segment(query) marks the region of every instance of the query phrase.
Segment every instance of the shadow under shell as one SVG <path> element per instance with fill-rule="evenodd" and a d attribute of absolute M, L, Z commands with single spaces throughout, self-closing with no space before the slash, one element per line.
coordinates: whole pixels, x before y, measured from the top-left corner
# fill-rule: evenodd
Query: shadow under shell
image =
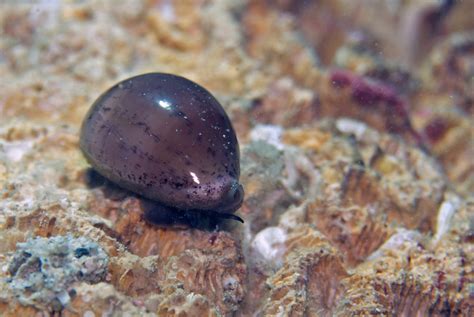
<path fill-rule="evenodd" d="M 114 201 L 118 201 L 122 200 L 128 196 L 132 195 L 140 199 L 140 204 L 143 211 L 143 219 L 150 224 L 159 226 L 177 228 L 194 228 L 211 231 L 229 228 L 229 220 L 234 220 L 244 222 L 241 218 L 233 214 L 221 213 L 212 211 L 200 210 L 181 210 L 168 206 L 159 203 L 139 196 L 131 192 L 116 185 L 100 174 L 92 168 L 87 168 L 84 173 L 84 180 L 87 187 L 91 189 L 100 188 L 106 198 Z"/>

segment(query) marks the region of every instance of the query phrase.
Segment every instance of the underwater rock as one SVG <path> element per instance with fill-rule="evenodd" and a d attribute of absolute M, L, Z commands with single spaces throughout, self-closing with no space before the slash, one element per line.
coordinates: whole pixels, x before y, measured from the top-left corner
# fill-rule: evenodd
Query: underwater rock
<path fill-rule="evenodd" d="M 96 243 L 84 237 L 74 238 L 70 235 L 47 238 L 40 238 L 30 239 L 23 243 L 18 243 L 16 251 L 8 267 L 8 272 L 11 277 L 8 281 L 9 286 L 20 303 L 24 305 L 31 305 L 37 308 L 59 311 L 68 306 L 75 293 L 74 286 L 80 282 L 86 282 L 92 284 L 105 280 L 109 259 L 104 250 Z"/>
<path fill-rule="evenodd" d="M 243 299 L 246 288 L 244 283 L 246 276 L 246 267 L 239 242 L 228 233 L 223 231 L 214 232 L 201 229 L 179 228 L 163 226 L 156 226 L 144 220 L 142 206 L 137 198 L 126 198 L 122 200 L 108 201 L 101 188 L 96 188 L 97 196 L 91 199 L 91 208 L 104 217 L 110 219 L 109 226 L 101 226 L 105 232 L 118 239 L 134 256 L 129 255 L 125 267 L 122 259 L 118 258 L 111 262 L 112 282 L 122 291 L 131 296 L 159 294 L 164 301 L 167 297 L 162 294 L 164 289 L 177 284 L 182 292 L 181 297 L 190 294 L 201 294 L 206 302 L 212 303 L 211 307 L 219 312 L 226 313 L 237 310 L 239 304 Z M 168 294 L 170 298 L 176 295 Z"/>

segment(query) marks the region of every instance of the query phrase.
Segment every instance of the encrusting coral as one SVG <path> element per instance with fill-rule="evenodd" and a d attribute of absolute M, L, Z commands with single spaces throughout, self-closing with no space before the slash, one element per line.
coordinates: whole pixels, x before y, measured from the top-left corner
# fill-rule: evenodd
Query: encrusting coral
<path fill-rule="evenodd" d="M 57 237 L 31 239 L 17 245 L 16 251 L 8 267 L 8 272 L 11 276 L 8 283 L 18 301 L 24 305 L 32 305 L 39 308 L 52 307 L 53 310 L 59 311 L 69 304 L 71 297 L 76 295 L 71 286 L 78 282 L 85 282 L 95 284 L 105 279 L 107 273 L 108 257 L 102 248 L 96 243 L 82 237 L 76 239 L 71 236 L 55 236 Z"/>

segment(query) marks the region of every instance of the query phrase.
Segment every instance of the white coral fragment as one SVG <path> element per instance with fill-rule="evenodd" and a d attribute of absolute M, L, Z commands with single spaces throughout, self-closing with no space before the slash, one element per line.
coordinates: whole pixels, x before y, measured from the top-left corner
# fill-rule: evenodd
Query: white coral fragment
<path fill-rule="evenodd" d="M 438 214 L 437 221 L 437 228 L 436 233 L 433 239 L 433 245 L 436 245 L 451 227 L 451 221 L 453 216 L 459 208 L 460 204 L 460 200 L 459 197 L 454 196 L 447 199 L 441 204 Z"/>
<path fill-rule="evenodd" d="M 284 244 L 287 239 L 287 233 L 284 229 L 277 227 L 269 227 L 264 229 L 257 234 L 253 240 L 251 244 L 253 250 L 267 262 L 277 264 L 282 262 L 282 257 L 285 252 L 286 248 Z"/>

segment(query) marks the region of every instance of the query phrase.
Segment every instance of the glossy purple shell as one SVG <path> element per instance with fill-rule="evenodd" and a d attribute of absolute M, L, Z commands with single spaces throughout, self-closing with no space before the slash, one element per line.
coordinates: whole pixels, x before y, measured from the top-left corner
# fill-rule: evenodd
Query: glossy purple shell
<path fill-rule="evenodd" d="M 225 111 L 215 98 L 204 88 L 185 78 L 169 74 L 159 73 L 149 73 L 127 79 L 113 86 L 95 101 L 85 118 L 82 127 L 80 139 L 80 146 L 90 164 L 103 176 L 124 188 L 150 199 L 175 208 L 186 210 L 194 209 L 228 213 L 239 209 L 243 199 L 243 190 L 239 182 L 239 147 L 235 132 Z"/>

